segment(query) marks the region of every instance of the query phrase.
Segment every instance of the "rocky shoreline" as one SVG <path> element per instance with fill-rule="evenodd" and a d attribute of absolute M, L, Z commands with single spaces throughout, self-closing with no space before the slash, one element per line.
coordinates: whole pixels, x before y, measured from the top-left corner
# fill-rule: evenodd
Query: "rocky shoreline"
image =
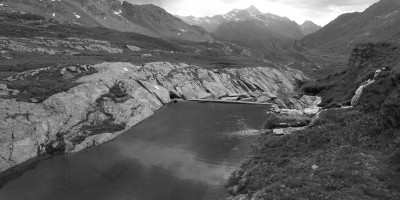
<path fill-rule="evenodd" d="M 76 152 L 91 146 L 98 145 L 109 141 L 151 115 L 174 99 L 202 99 L 268 103 L 284 108 L 303 109 L 313 104 L 315 98 L 311 96 L 297 96 L 294 91 L 297 82 L 309 80 L 302 72 L 282 66 L 278 69 L 266 68 L 253 68 L 210 70 L 184 64 L 174 64 L 162 62 L 157 62 L 136 66 L 130 63 L 104 63 L 88 66 L 96 72 L 80 77 L 76 82 L 77 86 L 66 91 L 52 95 L 42 102 L 31 102 L 17 101 L 12 95 L 19 92 L 8 89 L 6 84 L 1 86 L 2 97 L 0 101 L 0 124 L 2 136 L 0 146 L 1 153 L 0 166 L 1 177 L 14 172 L 19 173 L 18 166 L 30 160 L 57 153 L 63 153 Z M 46 70 L 33 70 L 7 78 L 8 81 L 19 81 L 28 77 L 32 79 L 40 73 L 46 73 Z M 59 73 L 66 73 L 72 70 L 68 68 Z"/>

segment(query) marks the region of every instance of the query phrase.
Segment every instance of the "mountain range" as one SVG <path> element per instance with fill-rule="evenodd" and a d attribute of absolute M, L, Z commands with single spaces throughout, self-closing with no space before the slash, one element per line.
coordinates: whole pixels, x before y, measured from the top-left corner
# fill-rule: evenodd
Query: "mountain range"
<path fill-rule="evenodd" d="M 133 32 L 153 37 L 173 38 L 199 42 L 209 41 L 213 39 L 235 43 L 251 48 L 273 51 L 279 49 L 288 50 L 291 46 L 301 44 L 303 49 L 314 49 L 323 50 L 325 55 L 331 53 L 345 55 L 357 44 L 361 42 L 373 42 L 392 39 L 400 30 L 400 0 L 382 0 L 371 6 L 363 12 L 348 13 L 340 16 L 322 28 L 311 21 L 307 21 L 300 25 L 286 17 L 282 17 L 268 13 L 263 13 L 254 6 L 244 9 L 235 9 L 225 14 L 199 18 L 191 16 L 186 17 L 174 16 L 167 12 L 163 8 L 150 4 L 144 4 L 148 1 L 128 1 L 138 4 L 132 4 L 125 1 L 115 0 L 5 0 L 0 5 L 0 9 L 14 12 L 38 14 L 48 18 L 89 27 L 102 27 L 125 32 Z M 161 6 L 163 1 L 150 1 Z"/>
<path fill-rule="evenodd" d="M 299 39 L 310 33 L 317 31 L 321 28 L 310 21 L 306 22 L 302 25 L 300 25 L 286 17 L 282 17 L 268 13 L 263 13 L 254 6 L 251 6 L 246 9 L 235 9 L 223 15 L 216 15 L 212 17 L 205 17 L 197 18 L 192 16 L 184 17 L 179 17 L 189 24 L 200 26 L 204 28 L 212 34 L 215 39 L 234 42 L 254 48 L 270 49 L 277 43 L 284 48 L 289 47 L 293 40 Z"/>
<path fill-rule="evenodd" d="M 46 199 L 51 196 L 68 199 L 86 199 L 90 196 L 97 199 L 140 198 L 154 198 L 153 183 L 164 192 L 173 193 L 171 199 L 192 199 L 196 197 L 203 199 L 219 199 L 214 194 L 231 195 L 233 199 L 400 199 L 400 0 L 382 0 L 362 12 L 344 14 L 322 28 L 308 20 L 300 25 L 287 18 L 261 12 L 254 6 L 242 10 L 236 9 L 226 14 L 205 18 L 186 17 L 182 20 L 155 5 L 146 4 L 146 0 L 130 0 L 126 3 L 119 0 L 0 0 L 0 199 Z M 250 139 L 244 145 L 257 141 L 253 146 L 256 150 L 242 166 L 227 179 L 224 192 L 220 180 L 216 184 L 189 176 L 177 177 L 169 172 L 170 162 L 158 173 L 147 176 L 132 157 L 119 149 L 106 147 L 103 155 L 122 154 L 121 159 L 114 159 L 101 165 L 93 159 L 94 168 L 79 161 L 80 153 L 68 160 L 62 153 L 74 153 L 91 147 L 97 157 L 100 145 L 115 138 L 166 106 L 188 100 L 239 104 L 263 104 L 256 107 L 270 110 L 254 121 L 260 121 L 259 130 L 230 133 L 231 127 L 223 127 L 223 139 Z M 172 184 L 166 185 L 152 178 L 172 176 Z M 240 128 L 253 120 L 236 120 L 237 116 L 226 124 L 238 123 Z M 130 180 L 142 175 L 145 179 L 139 183 L 121 180 L 126 174 Z M 195 128 L 208 126 L 189 119 L 190 125 L 195 124 Z M 187 141 L 192 145 L 201 137 L 196 136 Z M 192 153 L 188 152 L 190 168 L 194 162 Z M 74 171 L 83 173 L 84 177 L 72 176 Z M 146 195 L 136 195 L 136 190 L 143 190 Z M 168 0 L 148 0 L 159 4 Z M 248 115 L 253 113 L 243 108 L 238 108 Z M 164 123 L 153 123 L 164 130 Z M 226 149 L 236 155 L 231 146 Z M 214 108 L 211 114 L 222 111 Z M 182 190 L 184 183 L 191 187 Z M 166 197 L 160 192 L 157 199 Z M 149 171 L 154 171 L 156 166 L 150 166 Z M 210 177 L 216 179 L 213 169 Z M 125 168 L 125 161 L 131 168 Z M 208 145 L 219 145 L 213 142 Z"/>
<path fill-rule="evenodd" d="M 192 16 L 187 16 L 185 17 L 177 16 L 189 24 L 196 25 L 203 27 L 210 33 L 217 31 L 218 27 L 226 23 L 233 22 L 250 21 L 256 21 L 264 23 L 266 27 L 268 27 L 275 32 L 291 38 L 300 38 L 308 34 L 316 31 L 322 28 L 310 21 L 305 22 L 303 25 L 300 25 L 286 17 L 281 17 L 273 14 L 267 13 L 263 13 L 253 5 L 246 9 L 235 9 L 225 14 L 221 15 L 217 15 L 210 17 L 201 17 L 197 18 Z"/>
<path fill-rule="evenodd" d="M 163 37 L 176 38 L 194 41 L 206 41 L 211 40 L 210 35 L 201 27 L 189 25 L 178 18 L 170 14 L 163 9 L 153 5 L 134 5 L 127 2 L 122 3 L 118 0 L 5 0 L 0 7 L 0 9 L 11 11 L 17 11 L 23 13 L 31 13 L 40 15 L 60 21 L 66 21 L 90 27 L 94 27 L 98 26 L 125 32 L 133 32 L 155 37 Z"/>

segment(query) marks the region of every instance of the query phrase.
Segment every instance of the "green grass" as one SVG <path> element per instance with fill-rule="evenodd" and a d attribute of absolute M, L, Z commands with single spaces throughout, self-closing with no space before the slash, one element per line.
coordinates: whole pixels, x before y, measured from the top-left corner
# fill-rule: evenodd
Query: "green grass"
<path fill-rule="evenodd" d="M 70 73 L 68 77 L 61 75 L 61 69 L 66 66 L 59 65 L 45 72 L 41 72 L 33 77 L 27 77 L 26 79 L 13 81 L 0 81 L 0 83 L 7 85 L 9 89 L 15 89 L 21 92 L 15 95 L 7 96 L 0 97 L 1 98 L 14 98 L 19 101 L 30 102 L 35 99 L 39 102 L 43 101 L 49 97 L 55 94 L 68 91 L 69 89 L 78 85 L 78 83 L 73 82 L 78 78 L 95 72 L 94 70 L 90 70 L 82 73 Z"/>
<path fill-rule="evenodd" d="M 353 52 L 348 63 L 348 67 L 344 70 L 317 81 L 304 84 L 302 87 L 303 92 L 307 94 L 320 96 L 323 98 L 321 106 L 326 107 L 330 107 L 338 105 L 349 104 L 356 91 L 363 82 L 374 77 L 375 71 L 384 67 L 388 69 L 379 76 L 376 83 L 367 88 L 367 93 L 370 93 L 369 97 L 365 98 L 371 104 L 381 105 L 381 100 L 375 98 L 383 98 L 388 95 L 388 91 L 390 91 L 394 88 L 391 84 L 391 78 L 398 76 L 400 67 L 400 60 L 398 56 L 400 52 L 400 45 L 396 43 L 383 42 L 374 44 L 370 43 L 366 44 L 358 45 Z"/>
<path fill-rule="evenodd" d="M 312 127 L 286 136 L 278 136 L 268 135 L 261 138 L 258 146 L 250 160 L 242 165 L 242 171 L 228 181 L 227 188 L 238 184 L 238 191 L 233 195 L 242 194 L 252 195 L 257 192 L 262 199 L 400 199 L 400 137 L 399 130 L 386 129 L 381 125 L 380 120 L 375 113 L 368 114 L 356 109 L 347 110 L 331 110 L 324 112 Z M 318 166 L 314 171 L 313 165 Z"/>

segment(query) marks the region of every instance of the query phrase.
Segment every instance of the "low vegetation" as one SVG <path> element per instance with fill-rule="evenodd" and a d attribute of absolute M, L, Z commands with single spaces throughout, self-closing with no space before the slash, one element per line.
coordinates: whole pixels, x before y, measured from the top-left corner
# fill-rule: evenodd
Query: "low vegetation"
<path fill-rule="evenodd" d="M 68 72 L 63 75 L 61 71 L 65 66 L 55 66 L 50 69 L 32 76 L 28 76 L 19 80 L 9 81 L 0 81 L 0 83 L 7 85 L 9 89 L 18 90 L 19 93 L 8 96 L 0 96 L 0 98 L 14 98 L 19 101 L 30 102 L 41 102 L 53 95 L 61 92 L 65 92 L 69 90 L 69 89 L 78 85 L 74 80 L 78 78 L 95 72 L 94 70 L 90 70 L 79 73 L 75 72 Z"/>
<path fill-rule="evenodd" d="M 313 82 L 307 83 L 302 86 L 302 91 L 307 94 L 320 96 L 324 99 L 321 104 L 322 107 L 337 107 L 341 105 L 348 105 L 355 93 L 362 83 L 369 79 L 374 79 L 375 70 L 384 69 L 382 74 L 377 79 L 378 85 L 374 84 L 371 88 L 375 88 L 374 96 L 386 97 L 384 90 L 389 91 L 393 90 L 394 85 L 391 85 L 391 78 L 395 77 L 400 71 L 400 60 L 398 56 L 400 52 L 400 45 L 396 42 L 383 42 L 374 44 L 372 43 L 358 45 L 354 50 L 350 58 L 346 69 L 333 75 L 330 75 L 323 79 Z M 364 98 L 371 103 L 378 105 L 383 102 L 374 101 L 370 98 Z M 382 93 L 378 91 L 382 89 Z"/>
<path fill-rule="evenodd" d="M 356 199 L 364 200 L 373 199 L 400 199 L 400 60 L 398 56 L 400 51 L 398 43 L 360 44 L 354 51 L 349 61 L 348 68 L 342 72 L 328 77 L 323 80 L 302 84 L 302 89 L 304 93 L 323 96 L 323 101 L 320 105 L 329 108 L 319 114 L 317 118 L 307 129 L 301 130 L 285 136 L 268 135 L 262 136 L 251 158 L 245 163 L 240 170 L 232 175 L 226 186 L 233 196 L 244 195 L 249 198 L 262 199 Z M 349 104 L 357 89 L 365 80 L 374 79 L 376 70 L 381 70 L 374 83 L 364 89 L 357 105 L 351 108 L 331 108 Z M 274 120 L 271 116 L 267 121 L 266 128 L 275 128 L 270 126 Z"/>
<path fill-rule="evenodd" d="M 379 117 L 376 113 L 367 113 L 354 109 L 333 109 L 322 112 L 318 119 L 310 128 L 297 132 L 292 135 L 280 136 L 268 135 L 261 138 L 252 158 L 242 166 L 242 170 L 231 177 L 227 185 L 233 195 L 241 194 L 254 195 L 261 199 L 400 199 L 400 136 L 398 129 L 384 128 Z"/>

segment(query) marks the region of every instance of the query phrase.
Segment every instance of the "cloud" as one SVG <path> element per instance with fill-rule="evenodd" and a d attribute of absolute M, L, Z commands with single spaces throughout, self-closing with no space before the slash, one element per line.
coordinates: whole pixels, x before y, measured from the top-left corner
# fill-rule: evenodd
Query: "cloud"
<path fill-rule="evenodd" d="M 380 0 L 126 0 L 133 3 L 138 1 L 140 4 L 147 3 L 152 3 L 162 7 L 172 14 L 180 15 L 184 16 L 191 15 L 199 17 L 202 16 L 211 16 L 219 14 L 223 14 L 235 8 L 242 9 L 254 5 L 263 12 L 275 14 L 281 16 L 285 16 L 298 23 L 302 23 L 306 20 L 310 20 L 320 25 L 325 25 L 341 14 L 365 10 L 367 7 Z"/>
<path fill-rule="evenodd" d="M 293 6 L 302 7 L 313 9 L 323 8 L 328 6 L 339 6 L 337 7 L 344 6 L 354 6 L 354 7 L 366 5 L 370 5 L 378 1 L 374 0 L 315 0 L 311 1 L 307 0 L 275 0 L 273 1 L 277 1 L 293 5 Z"/>

